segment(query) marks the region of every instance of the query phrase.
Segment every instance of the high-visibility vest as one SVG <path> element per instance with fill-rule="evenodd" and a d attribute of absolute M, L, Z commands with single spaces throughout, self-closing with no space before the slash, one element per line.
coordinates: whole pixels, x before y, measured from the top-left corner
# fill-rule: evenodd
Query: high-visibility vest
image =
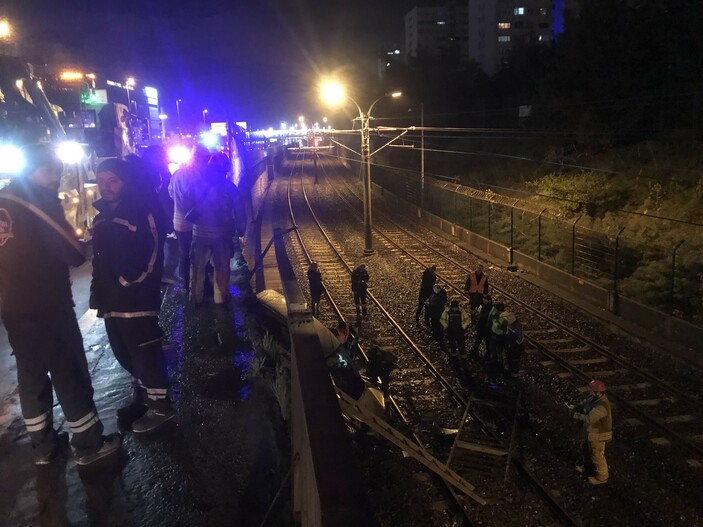
<path fill-rule="evenodd" d="M 487 278 L 485 273 L 482 274 L 481 279 L 477 282 L 476 275 L 476 271 L 471 272 L 469 277 L 470 279 L 469 293 L 479 293 L 483 294 Z"/>

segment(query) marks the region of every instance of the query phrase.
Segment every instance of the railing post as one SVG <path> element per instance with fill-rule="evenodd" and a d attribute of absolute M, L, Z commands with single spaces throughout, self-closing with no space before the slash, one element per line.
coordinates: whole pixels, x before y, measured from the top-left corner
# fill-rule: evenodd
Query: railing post
<path fill-rule="evenodd" d="M 488 203 L 488 239 L 491 240 L 491 219 L 492 205 L 492 201 L 489 200 Z"/>
<path fill-rule="evenodd" d="M 511 207 L 510 214 L 510 245 L 511 251 L 512 251 L 514 244 L 514 209 L 515 205 L 519 202 L 519 200 L 515 200 Z"/>
<path fill-rule="evenodd" d="M 675 286 L 676 264 L 676 256 L 677 252 L 680 247 L 684 242 L 684 240 L 680 240 L 673 250 L 672 255 L 671 275 L 670 294 L 670 314 L 674 315 L 675 307 Z"/>
<path fill-rule="evenodd" d="M 473 199 L 470 195 L 469 198 L 469 211 L 470 215 L 469 222 L 469 230 L 474 233 L 473 224 Z"/>
<path fill-rule="evenodd" d="M 546 208 L 545 208 L 539 213 L 538 218 L 538 261 L 541 261 L 541 256 L 542 236 L 542 217 L 543 213 L 548 209 Z"/>
<path fill-rule="evenodd" d="M 613 272 L 613 312 L 617 314 L 618 312 L 618 295 L 619 295 L 617 287 L 618 281 L 619 257 L 619 239 L 622 233 L 626 229 L 623 226 L 618 233 L 615 239 L 614 259 Z"/>
<path fill-rule="evenodd" d="M 575 252 L 576 232 L 576 225 L 582 217 L 580 214 L 574 222 L 572 226 L 572 252 L 571 273 L 573 277 L 575 274 L 575 258 L 576 250 Z"/>

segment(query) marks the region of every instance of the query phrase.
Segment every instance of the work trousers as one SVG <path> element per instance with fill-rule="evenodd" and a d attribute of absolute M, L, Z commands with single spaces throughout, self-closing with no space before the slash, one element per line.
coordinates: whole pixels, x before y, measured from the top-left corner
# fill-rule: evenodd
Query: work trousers
<path fill-rule="evenodd" d="M 475 359 L 479 359 L 480 348 L 481 342 L 485 343 L 486 347 L 488 346 L 488 333 L 484 330 L 479 330 L 481 331 L 476 331 L 474 339 L 474 343 L 472 347 L 471 354 Z"/>
<path fill-rule="evenodd" d="M 232 254 L 232 239 L 228 236 L 215 239 L 195 237 L 193 241 L 191 259 L 192 268 L 191 275 L 191 302 L 200 304 L 204 298 L 204 287 L 208 261 L 211 262 L 214 270 L 214 300 L 216 304 L 226 303 L 230 298 L 229 288 L 230 280 L 230 262 Z"/>
<path fill-rule="evenodd" d="M 53 452 L 56 436 L 53 427 L 53 387 L 72 433 L 71 444 L 79 455 L 95 450 L 102 444 L 103 425 L 98 417 L 93 398 L 93 391 L 81 334 L 73 308 L 68 302 L 64 307 L 43 315 L 15 317 L 6 317 L 4 321 L 8 334 L 9 341 L 16 358 L 20 403 L 27 430 L 38 455 L 42 456 Z"/>
<path fill-rule="evenodd" d="M 425 323 L 429 325 L 429 310 L 424 302 L 429 298 L 430 294 L 421 293 L 419 296 L 417 310 L 416 308 L 415 317 L 416 323 L 419 323 L 419 318 L 422 313 L 423 309 L 425 310 L 424 319 L 425 319 Z"/>
<path fill-rule="evenodd" d="M 473 311 L 478 308 L 482 304 L 483 298 L 483 293 L 477 292 L 468 293 L 470 306 L 470 310 Z"/>
<path fill-rule="evenodd" d="M 164 250 L 163 279 L 175 279 L 180 263 L 180 256 L 179 241 L 175 238 L 171 237 L 167 237 L 165 241 Z"/>
<path fill-rule="evenodd" d="M 363 305 L 367 304 L 366 303 L 367 295 L 367 290 L 365 289 L 359 289 L 361 290 L 354 291 L 354 302 L 356 306 Z"/>
<path fill-rule="evenodd" d="M 184 288 L 187 293 L 190 289 L 191 249 L 191 247 L 193 238 L 192 231 L 176 231 L 176 235 L 179 249 L 179 273 Z"/>
<path fill-rule="evenodd" d="M 603 481 L 607 481 L 609 477 L 608 467 L 605 456 L 605 441 L 591 441 L 585 440 L 583 443 L 583 451 L 585 474 L 588 475 L 594 475 L 596 479 Z"/>
<path fill-rule="evenodd" d="M 165 358 L 162 346 L 163 335 L 156 316 L 142 316 L 131 318 L 123 318 L 113 317 L 105 319 L 105 325 L 109 341 L 115 357 L 122 367 L 131 374 L 141 394 L 142 398 L 149 408 L 162 412 L 170 408 L 170 402 L 168 396 L 168 383 Z"/>
<path fill-rule="evenodd" d="M 449 351 L 451 355 L 456 355 L 458 354 L 462 356 L 466 355 L 465 340 L 465 335 L 463 331 L 455 331 L 447 330 L 447 336 L 449 344 Z"/>

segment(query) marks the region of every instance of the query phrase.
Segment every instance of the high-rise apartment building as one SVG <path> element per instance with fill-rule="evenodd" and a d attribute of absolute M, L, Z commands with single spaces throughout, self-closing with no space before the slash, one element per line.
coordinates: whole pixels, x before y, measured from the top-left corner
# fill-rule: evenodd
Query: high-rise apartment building
<path fill-rule="evenodd" d="M 508 59 L 513 48 L 517 46 L 536 43 L 548 44 L 553 40 L 552 25 L 552 0 L 469 0 L 469 41 L 468 52 L 471 59 L 476 61 L 488 75 L 493 75 Z"/>
<path fill-rule="evenodd" d="M 466 0 L 454 2 L 450 1 L 440 6 L 417 6 L 405 15 L 405 50 L 407 58 L 428 57 L 455 56 L 461 60 L 468 60 L 469 18 L 468 20 L 469 6 Z"/>

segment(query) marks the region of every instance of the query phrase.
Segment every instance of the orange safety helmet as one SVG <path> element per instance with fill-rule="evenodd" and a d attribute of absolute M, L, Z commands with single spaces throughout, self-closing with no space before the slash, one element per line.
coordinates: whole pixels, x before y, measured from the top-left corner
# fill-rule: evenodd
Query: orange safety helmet
<path fill-rule="evenodd" d="M 606 387 L 604 383 L 602 381 L 598 380 L 592 380 L 589 384 L 590 390 L 597 393 L 601 392 L 605 392 L 606 391 Z"/>

